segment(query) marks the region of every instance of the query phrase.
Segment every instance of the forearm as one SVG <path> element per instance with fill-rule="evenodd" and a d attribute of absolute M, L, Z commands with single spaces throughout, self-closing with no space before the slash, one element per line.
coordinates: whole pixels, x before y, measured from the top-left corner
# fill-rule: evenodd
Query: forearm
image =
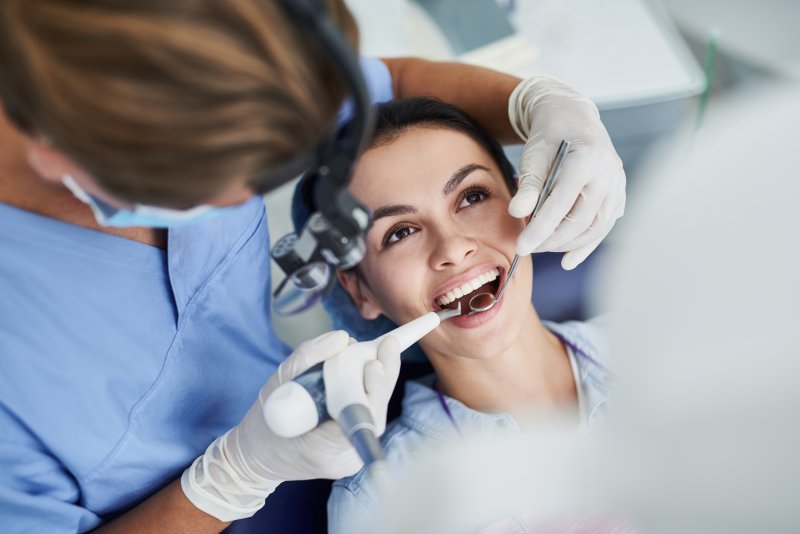
<path fill-rule="evenodd" d="M 391 72 L 395 98 L 404 98 L 418 96 L 430 96 L 453 104 L 463 109 L 499 140 L 504 143 L 517 143 L 521 142 L 512 128 L 508 118 L 508 100 L 513 90 L 521 80 L 516 77 L 488 69 L 454 62 L 434 62 L 416 58 L 388 58 L 383 60 Z"/>
<path fill-rule="evenodd" d="M 187 498 L 181 488 L 180 480 L 176 480 L 134 508 L 116 518 L 93 531 L 98 534 L 137 534 L 142 532 L 179 534 L 184 533 L 215 534 L 220 532 L 230 524 L 218 520 L 195 507 Z"/>

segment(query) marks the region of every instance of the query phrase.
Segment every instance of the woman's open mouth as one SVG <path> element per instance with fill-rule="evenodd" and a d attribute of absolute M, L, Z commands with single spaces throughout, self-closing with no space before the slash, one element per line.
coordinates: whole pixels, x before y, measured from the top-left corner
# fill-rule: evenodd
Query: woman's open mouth
<path fill-rule="evenodd" d="M 470 311 L 470 300 L 477 295 L 483 293 L 488 293 L 494 296 L 499 289 L 501 277 L 500 269 L 496 267 L 488 270 L 463 283 L 457 287 L 450 290 L 446 293 L 437 297 L 434 302 L 441 308 L 455 309 L 461 302 L 461 308 L 464 314 Z"/>

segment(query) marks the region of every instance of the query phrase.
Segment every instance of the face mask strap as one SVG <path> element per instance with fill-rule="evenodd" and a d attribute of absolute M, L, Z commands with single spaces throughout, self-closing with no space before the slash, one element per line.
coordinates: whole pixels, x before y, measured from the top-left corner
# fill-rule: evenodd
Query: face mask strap
<path fill-rule="evenodd" d="M 93 213 L 98 223 L 104 226 L 108 225 L 109 220 L 118 210 L 103 201 L 92 196 L 82 188 L 78 184 L 70 174 L 64 174 L 61 179 L 62 182 L 78 200 L 89 206 Z"/>
<path fill-rule="evenodd" d="M 102 200 L 92 196 L 79 186 L 71 175 L 62 175 L 62 182 L 72 193 L 76 198 L 90 207 L 98 223 L 103 226 L 115 226 L 120 227 L 141 226 L 159 228 L 167 228 L 180 225 L 198 220 L 224 209 L 208 205 L 201 205 L 185 210 L 179 210 L 136 204 L 132 210 L 117 209 Z"/>

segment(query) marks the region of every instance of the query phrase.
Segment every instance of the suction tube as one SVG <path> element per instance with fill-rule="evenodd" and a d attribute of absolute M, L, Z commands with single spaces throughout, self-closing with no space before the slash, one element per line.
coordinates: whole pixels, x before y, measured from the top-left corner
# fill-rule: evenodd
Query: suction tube
<path fill-rule="evenodd" d="M 339 355 L 313 367 L 275 390 L 267 399 L 263 408 L 267 424 L 279 436 L 289 438 L 304 434 L 332 417 L 342 425 L 341 415 L 348 406 L 356 404 L 366 407 L 366 398 L 363 388 L 363 366 L 374 358 L 378 344 L 389 334 L 398 340 L 400 351 L 404 351 L 439 325 L 443 321 L 461 314 L 460 303 L 457 308 L 430 312 L 397 328 L 390 332 L 373 340 L 352 345 Z M 368 408 L 363 416 L 346 418 L 355 425 L 350 433 L 343 427 L 349 438 L 369 413 Z M 375 434 L 374 425 L 370 420 L 371 430 Z"/>

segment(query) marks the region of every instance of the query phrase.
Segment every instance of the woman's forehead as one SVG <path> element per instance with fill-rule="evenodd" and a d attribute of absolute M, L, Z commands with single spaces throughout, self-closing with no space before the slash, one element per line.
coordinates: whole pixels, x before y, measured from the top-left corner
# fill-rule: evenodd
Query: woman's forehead
<path fill-rule="evenodd" d="M 391 142 L 380 145 L 365 152 L 356 167 L 350 188 L 359 198 L 368 203 L 372 200 L 384 200 L 389 195 L 395 195 L 402 191 L 414 193 L 441 191 L 443 186 L 454 172 L 468 164 L 475 163 L 491 169 L 494 175 L 498 175 L 497 166 L 485 150 L 470 137 L 460 132 L 438 128 L 424 127 L 417 127 L 404 132 Z"/>

